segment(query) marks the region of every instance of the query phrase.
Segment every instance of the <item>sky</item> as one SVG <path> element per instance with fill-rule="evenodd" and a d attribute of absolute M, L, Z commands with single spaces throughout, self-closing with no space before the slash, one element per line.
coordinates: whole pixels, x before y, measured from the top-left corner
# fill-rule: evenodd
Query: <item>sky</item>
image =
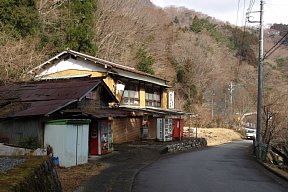
<path fill-rule="evenodd" d="M 175 6 L 184 6 L 190 9 L 192 9 L 198 12 L 201 12 L 215 18 L 223 21 L 227 21 L 234 25 L 243 26 L 245 23 L 245 14 L 247 10 L 251 0 L 151 0 L 151 2 L 158 6 L 163 7 L 174 5 Z M 288 9 L 288 0 L 265 0 L 264 9 L 264 13 L 263 17 L 264 25 L 276 23 L 288 24 L 288 13 L 286 12 Z M 252 11 L 260 11 L 260 0 L 254 0 L 255 2 Z M 259 20 L 260 18 L 259 13 L 250 13 L 250 20 Z M 239 3 L 239 12 L 238 9 L 238 1 Z M 238 20 L 237 17 L 237 12 L 238 14 Z"/>

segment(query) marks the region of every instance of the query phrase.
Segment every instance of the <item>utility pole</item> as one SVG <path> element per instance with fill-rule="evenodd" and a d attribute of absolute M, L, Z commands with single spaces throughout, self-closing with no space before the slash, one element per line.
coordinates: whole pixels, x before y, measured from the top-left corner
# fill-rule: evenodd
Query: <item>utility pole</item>
<path fill-rule="evenodd" d="M 255 145 L 256 149 L 256 155 L 258 160 L 264 160 L 263 151 L 262 147 L 264 147 L 262 141 L 261 133 L 262 127 L 262 100 L 263 80 L 263 66 L 264 56 L 263 51 L 264 53 L 263 44 L 264 39 L 263 26 L 263 21 L 264 5 L 264 1 L 260 0 L 260 11 L 256 11 L 260 13 L 260 21 L 252 21 L 248 20 L 250 19 L 249 13 L 250 15 L 251 11 L 247 13 L 248 17 L 247 15 L 248 22 L 253 23 L 260 23 L 259 36 L 259 51 L 258 78 L 258 87 L 257 106 L 257 118 L 256 137 Z"/>
<path fill-rule="evenodd" d="M 233 111 L 233 94 L 234 88 L 233 88 L 235 85 L 234 86 L 232 80 L 229 85 L 228 90 L 230 93 L 230 116 L 232 113 L 232 116 L 234 112 Z"/>
<path fill-rule="evenodd" d="M 230 91 L 230 104 L 232 108 L 233 102 L 233 89 L 234 91 L 233 86 L 234 86 L 232 81 L 231 80 L 229 89 Z"/>
<path fill-rule="evenodd" d="M 227 101 L 226 95 L 226 91 L 224 91 L 224 116 L 226 116 L 227 112 L 227 108 L 226 99 Z"/>
<path fill-rule="evenodd" d="M 264 59 L 263 48 L 263 23 L 264 1 L 261 0 L 260 3 L 260 24 L 259 43 L 259 56 L 258 75 L 258 89 L 257 108 L 257 119 L 256 138 L 256 144 L 255 142 L 256 151 L 257 155 L 256 153 L 258 159 L 261 160 L 262 154 L 261 143 L 262 145 L 261 129 L 262 131 L 262 100 L 263 80 L 263 63 Z"/>
<path fill-rule="evenodd" d="M 212 100 L 211 104 L 212 106 L 211 107 L 211 111 L 212 121 L 214 118 L 214 99 L 215 93 L 213 89 L 212 92 L 211 98 L 212 96 L 211 102 Z"/>

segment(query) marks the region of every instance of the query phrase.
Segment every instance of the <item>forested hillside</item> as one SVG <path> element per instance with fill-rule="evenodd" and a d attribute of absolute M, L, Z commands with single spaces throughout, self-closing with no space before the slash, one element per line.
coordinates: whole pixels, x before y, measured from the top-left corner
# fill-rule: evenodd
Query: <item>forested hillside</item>
<path fill-rule="evenodd" d="M 200 114 L 201 124 L 207 126 L 211 125 L 224 126 L 231 125 L 235 119 L 235 114 L 256 111 L 257 77 L 257 62 L 258 40 L 257 29 L 248 28 L 244 29 L 221 22 L 204 14 L 183 8 L 172 7 L 164 9 L 156 7 L 148 0 L 72 0 L 24 0 L 20 1 L 12 0 L 0 1 L 0 67 L 1 82 L 28 80 L 27 71 L 59 52 L 67 48 L 132 67 L 168 79 L 171 85 L 176 92 L 176 108 Z M 265 60 L 264 76 L 264 101 L 269 107 L 269 111 L 277 111 L 278 116 L 286 115 L 287 108 L 286 104 L 288 67 L 287 44 L 284 44 Z M 282 35 L 283 29 L 275 24 L 265 33 L 265 49 L 268 50 Z"/>

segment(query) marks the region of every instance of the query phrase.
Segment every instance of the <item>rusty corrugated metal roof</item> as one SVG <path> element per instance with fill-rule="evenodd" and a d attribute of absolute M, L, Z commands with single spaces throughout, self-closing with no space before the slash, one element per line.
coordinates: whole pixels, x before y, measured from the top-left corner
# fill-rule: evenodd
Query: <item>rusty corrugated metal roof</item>
<path fill-rule="evenodd" d="M 74 102 L 82 99 L 87 93 L 91 91 L 98 86 L 102 82 L 101 79 L 89 78 L 77 78 L 75 79 L 69 79 L 41 81 L 30 82 L 9 84 L 4 85 L 0 87 L 0 118 L 15 117 L 35 116 L 40 115 L 47 115 L 56 111 Z"/>

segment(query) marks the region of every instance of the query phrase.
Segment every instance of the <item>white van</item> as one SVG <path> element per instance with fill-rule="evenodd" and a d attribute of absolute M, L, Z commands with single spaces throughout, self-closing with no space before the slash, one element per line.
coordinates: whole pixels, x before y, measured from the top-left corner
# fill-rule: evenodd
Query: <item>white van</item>
<path fill-rule="evenodd" d="M 245 128 L 245 135 L 246 139 L 250 139 L 254 140 L 256 137 L 256 129 L 250 128 Z"/>

